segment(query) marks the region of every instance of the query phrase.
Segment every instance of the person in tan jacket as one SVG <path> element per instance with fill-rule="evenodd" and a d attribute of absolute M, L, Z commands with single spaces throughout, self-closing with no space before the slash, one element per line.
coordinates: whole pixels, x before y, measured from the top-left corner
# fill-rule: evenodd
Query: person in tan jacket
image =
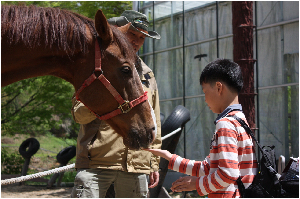
<path fill-rule="evenodd" d="M 108 189 L 114 182 L 115 196 L 125 198 L 140 197 L 147 197 L 148 189 L 157 186 L 159 179 L 159 157 L 152 155 L 150 152 L 142 150 L 129 150 L 123 143 L 123 138 L 116 132 L 104 121 L 99 120 L 92 112 L 74 97 L 72 100 L 73 105 L 72 110 L 73 117 L 76 122 L 80 124 L 80 129 L 77 140 L 76 157 L 75 167 L 77 171 L 71 197 L 100 198 L 105 196 Z M 146 15 L 132 10 L 122 12 L 122 16 L 108 19 L 108 22 L 113 25 L 120 26 L 125 25 L 131 21 L 132 24 L 126 35 L 137 53 L 143 44 L 146 36 L 160 40 L 160 36 L 157 32 L 147 30 L 149 24 Z M 157 149 L 161 149 L 161 132 L 160 113 L 158 89 L 154 75 L 151 69 L 140 59 L 142 69 L 139 73 L 144 90 L 148 92 L 148 99 L 155 113 L 157 126 L 157 136 L 150 148 Z M 149 182 L 146 181 L 149 176 Z"/>

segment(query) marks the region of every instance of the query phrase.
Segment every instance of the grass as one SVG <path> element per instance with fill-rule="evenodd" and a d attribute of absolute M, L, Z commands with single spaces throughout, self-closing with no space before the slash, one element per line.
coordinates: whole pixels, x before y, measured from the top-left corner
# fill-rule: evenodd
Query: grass
<path fill-rule="evenodd" d="M 70 139 L 59 138 L 49 134 L 48 135 L 38 136 L 34 137 L 39 141 L 40 145 L 40 149 L 44 149 L 55 153 L 59 153 L 62 149 L 71 145 L 75 145 L 76 147 L 76 140 Z M 3 136 L 1 137 L 2 143 L 1 141 L 1 146 L 19 147 L 22 143 L 24 141 L 29 138 L 31 137 L 27 135 L 23 135 L 17 134 L 14 136 Z M 3 142 L 4 139 L 6 142 L 5 144 L 5 141 Z"/>

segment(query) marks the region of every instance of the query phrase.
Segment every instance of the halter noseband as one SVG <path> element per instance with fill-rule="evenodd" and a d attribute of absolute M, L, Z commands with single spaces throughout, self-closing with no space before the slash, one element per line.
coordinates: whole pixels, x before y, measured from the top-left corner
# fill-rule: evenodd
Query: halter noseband
<path fill-rule="evenodd" d="M 118 108 L 115 110 L 109 113 L 102 115 L 101 116 L 90 109 L 90 111 L 94 113 L 98 119 L 102 120 L 106 120 L 118 115 L 122 113 L 126 113 L 130 111 L 132 108 L 148 99 L 147 92 L 144 92 L 144 94 L 138 98 L 130 102 L 126 100 L 125 101 L 117 91 L 105 77 L 101 68 L 101 53 L 98 41 L 96 38 L 95 45 L 95 69 L 92 75 L 85 80 L 81 87 L 77 90 L 76 94 L 76 98 L 77 100 L 82 102 L 79 97 L 79 95 L 83 89 L 87 87 L 93 82 L 97 79 L 101 81 L 103 84 L 110 92 L 112 94 L 119 104 Z M 102 74 L 97 77 L 94 72 L 99 72 Z M 85 106 L 88 108 L 86 105 Z"/>

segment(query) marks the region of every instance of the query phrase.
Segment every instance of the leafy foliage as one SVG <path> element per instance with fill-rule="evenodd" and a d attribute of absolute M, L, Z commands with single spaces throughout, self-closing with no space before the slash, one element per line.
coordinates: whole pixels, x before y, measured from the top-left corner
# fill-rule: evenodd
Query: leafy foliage
<path fill-rule="evenodd" d="M 98 9 L 101 9 L 107 18 L 116 17 L 116 16 L 120 16 L 124 10 L 131 10 L 132 8 L 132 1 L 26 1 L 22 2 L 18 1 L 3 1 L 0 3 L 10 5 L 12 4 L 17 5 L 34 5 L 42 7 L 58 7 L 62 9 L 67 9 L 86 16 L 90 18 L 94 19 L 95 14 Z"/>
<path fill-rule="evenodd" d="M 4 87 L 1 92 L 1 125 L 2 135 L 8 134 L 12 135 L 16 133 L 31 134 L 31 135 L 42 134 L 50 131 L 54 134 L 62 136 L 61 134 L 65 135 L 66 130 L 70 138 L 71 137 L 76 137 L 79 127 L 73 120 L 71 114 L 71 99 L 74 92 L 73 86 L 69 83 L 59 78 L 51 76 L 44 76 L 23 80 Z M 107 18 L 118 16 L 125 10 L 132 9 L 132 2 L 128 1 L 25 1 L 21 2 L 17 1 L 1 1 L 1 4 L 10 5 L 34 5 L 42 7 L 56 7 L 73 11 L 93 19 L 97 10 L 101 8 Z"/>
<path fill-rule="evenodd" d="M 24 163 L 25 162 L 23 157 L 17 152 L 11 152 L 9 153 L 5 148 L 1 147 L 1 174 L 20 174 L 22 169 L 22 166 Z"/>
<path fill-rule="evenodd" d="M 44 77 L 40 77 L 22 80 L 2 88 L 1 97 L 1 113 L 2 133 L 14 134 L 17 133 L 22 133 L 35 135 L 37 133 L 42 134 L 46 131 L 52 128 L 58 128 L 64 121 L 72 119 L 70 111 L 71 105 L 71 98 L 74 91 L 73 86 L 69 83 L 59 78 L 51 76 L 46 76 Z"/>
<path fill-rule="evenodd" d="M 62 182 L 74 182 L 75 177 L 77 173 L 76 171 L 68 171 L 70 172 L 65 172 L 62 179 Z"/>

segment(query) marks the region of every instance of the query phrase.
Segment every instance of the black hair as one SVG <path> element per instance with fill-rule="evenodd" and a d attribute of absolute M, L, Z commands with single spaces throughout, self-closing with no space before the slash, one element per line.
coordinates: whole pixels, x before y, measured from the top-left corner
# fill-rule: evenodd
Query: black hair
<path fill-rule="evenodd" d="M 200 77 L 200 84 L 201 86 L 204 82 L 205 83 L 213 84 L 218 81 L 223 82 L 228 86 L 233 89 L 239 93 L 241 90 L 243 86 L 243 79 L 241 70 L 239 65 L 236 63 L 228 59 L 218 59 L 214 61 L 209 63 L 203 70 Z"/>

